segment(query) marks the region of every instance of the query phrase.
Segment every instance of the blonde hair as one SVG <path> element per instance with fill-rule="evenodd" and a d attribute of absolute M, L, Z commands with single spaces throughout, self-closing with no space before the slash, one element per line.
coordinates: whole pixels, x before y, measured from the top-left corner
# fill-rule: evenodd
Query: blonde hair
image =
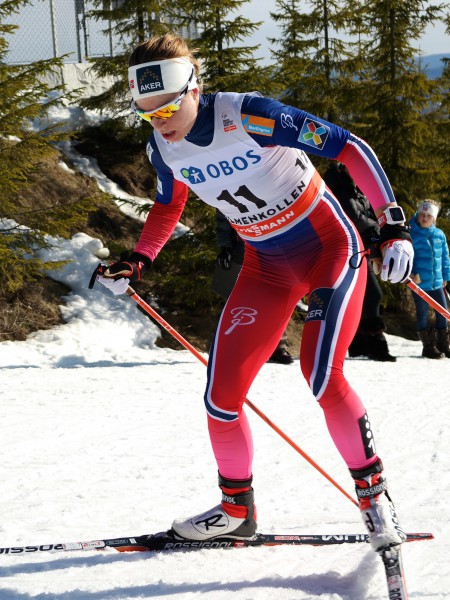
<path fill-rule="evenodd" d="M 199 79 L 200 73 L 200 62 L 195 58 L 194 54 L 196 50 L 190 49 L 186 41 L 181 37 L 171 33 L 167 33 L 160 36 L 155 36 L 137 45 L 133 50 L 129 57 L 128 66 L 133 66 L 145 63 L 150 62 L 174 58 L 186 58 L 193 64 L 197 80 Z"/>

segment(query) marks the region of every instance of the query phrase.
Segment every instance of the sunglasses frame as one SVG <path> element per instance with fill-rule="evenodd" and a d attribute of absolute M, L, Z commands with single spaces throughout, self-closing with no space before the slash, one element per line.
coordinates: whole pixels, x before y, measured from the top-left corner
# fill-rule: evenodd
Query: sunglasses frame
<path fill-rule="evenodd" d="M 164 120 L 166 120 L 173 116 L 181 107 L 181 102 L 186 95 L 189 90 L 189 85 L 193 77 L 194 73 L 194 68 L 193 66 L 191 74 L 184 88 L 180 92 L 177 98 L 151 111 L 146 111 L 139 108 L 136 104 L 132 99 L 131 106 L 132 111 L 144 120 L 151 123 L 152 118 L 158 118 Z M 157 113 L 165 109 L 169 109 L 172 105 L 173 108 L 168 116 L 158 116 Z"/>

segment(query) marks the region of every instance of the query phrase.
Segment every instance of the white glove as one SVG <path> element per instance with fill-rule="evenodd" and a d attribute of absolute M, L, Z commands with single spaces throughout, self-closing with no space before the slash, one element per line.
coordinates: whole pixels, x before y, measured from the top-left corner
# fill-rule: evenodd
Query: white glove
<path fill-rule="evenodd" d="M 129 278 L 121 278 L 117 279 L 105 277 L 101 275 L 97 275 L 97 281 L 108 289 L 115 295 L 120 295 L 126 293 L 130 282 Z"/>
<path fill-rule="evenodd" d="M 382 281 L 389 281 L 393 283 L 400 283 L 405 281 L 409 276 L 412 269 L 414 254 L 412 243 L 409 240 L 403 239 L 391 240 L 382 246 L 383 260 L 381 274 Z"/>

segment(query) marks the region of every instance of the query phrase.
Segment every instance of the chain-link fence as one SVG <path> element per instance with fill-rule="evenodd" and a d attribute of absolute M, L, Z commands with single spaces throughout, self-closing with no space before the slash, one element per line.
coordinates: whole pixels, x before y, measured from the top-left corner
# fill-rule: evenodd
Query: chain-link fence
<path fill-rule="evenodd" d="M 82 62 L 100 56 L 112 56 L 122 52 L 120 40 L 109 32 L 111 23 L 104 21 L 98 21 L 89 17 L 89 12 L 95 8 L 90 0 L 37 0 L 21 8 L 20 13 L 10 17 L 6 22 L 19 26 L 15 32 L 7 37 L 9 47 L 6 59 L 9 64 L 26 64 L 38 60 L 69 55 L 63 59 L 68 63 Z M 195 28 L 181 32 L 187 37 L 195 37 L 196 33 Z"/>

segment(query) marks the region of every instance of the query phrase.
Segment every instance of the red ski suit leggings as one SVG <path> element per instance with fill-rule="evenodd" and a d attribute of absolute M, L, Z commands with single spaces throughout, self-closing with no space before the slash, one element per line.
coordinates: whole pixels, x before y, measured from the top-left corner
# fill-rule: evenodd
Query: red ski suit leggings
<path fill-rule="evenodd" d="M 327 191 L 309 215 L 286 232 L 269 239 L 247 244 L 243 266 L 236 284 L 223 310 L 211 348 L 205 397 L 210 437 L 219 472 L 223 477 L 236 480 L 246 480 L 252 473 L 253 444 L 251 432 L 243 407 L 247 393 L 256 375 L 275 349 L 298 301 L 309 294 L 309 308 L 303 331 L 300 350 L 301 370 L 324 413 L 330 435 L 348 467 L 352 469 L 366 468 L 376 460 L 372 434 L 363 403 L 344 377 L 343 368 L 345 356 L 359 323 L 367 275 L 366 262 L 356 269 L 349 265 L 350 257 L 363 248 L 358 234 L 334 197 Z"/>

